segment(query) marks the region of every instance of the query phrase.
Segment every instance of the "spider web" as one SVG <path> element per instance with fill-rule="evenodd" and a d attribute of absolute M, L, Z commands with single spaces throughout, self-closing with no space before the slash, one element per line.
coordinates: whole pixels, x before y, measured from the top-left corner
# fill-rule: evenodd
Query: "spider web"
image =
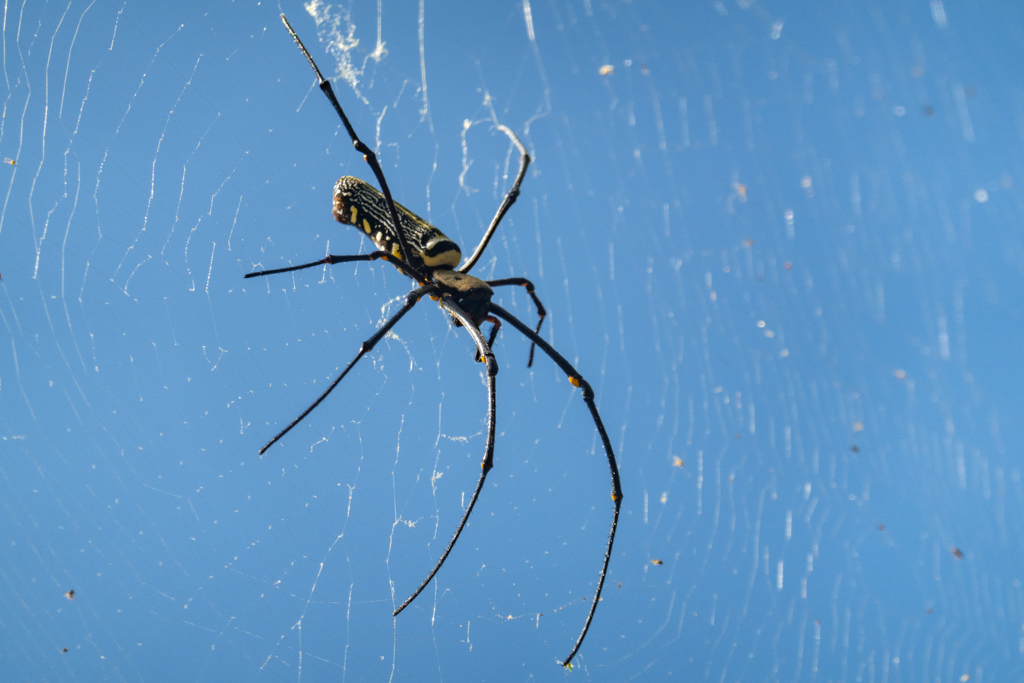
<path fill-rule="evenodd" d="M 257 449 L 312 401 L 401 302 L 411 283 L 387 264 L 349 264 L 245 281 L 244 273 L 370 249 L 357 232 L 330 219 L 330 190 L 340 174 L 371 178 L 277 17 L 286 11 L 366 142 L 378 150 L 394 194 L 471 252 L 514 176 L 518 157 L 495 123 L 517 130 L 534 159 L 520 197 L 473 273 L 481 277 L 531 277 L 549 313 L 542 334 L 591 381 L 620 462 L 625 501 L 603 601 L 571 675 L 600 680 L 1014 680 L 1022 674 L 1021 520 L 1019 363 L 1009 341 L 1021 337 L 1020 145 L 1024 135 L 1024 95 L 1003 73 L 1020 59 L 1020 13 L 931 3 L 809 5 L 742 1 L 673 7 L 631 2 L 225 4 L 167 9 L 98 0 L 4 6 L 4 100 L 0 134 L 0 315 L 8 340 L 0 352 L 0 672 L 5 680 L 341 680 L 550 679 L 578 636 L 593 594 L 612 511 L 607 465 L 580 395 L 544 356 L 527 369 L 528 344 L 506 326 L 494 348 L 499 359 L 496 463 L 468 527 L 434 583 L 397 619 L 391 616 L 443 553 L 480 472 L 487 396 L 470 339 L 428 301 L 420 303 L 313 414 L 260 459 Z M 495 300 L 532 325 L 537 312 L 521 288 L 500 288 Z"/>

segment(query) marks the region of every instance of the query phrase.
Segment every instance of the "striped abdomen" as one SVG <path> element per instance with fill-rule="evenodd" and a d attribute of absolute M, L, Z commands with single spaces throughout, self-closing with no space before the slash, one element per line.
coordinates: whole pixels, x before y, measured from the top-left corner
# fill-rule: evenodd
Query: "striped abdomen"
<path fill-rule="evenodd" d="M 390 230 L 391 220 L 384 196 L 376 188 L 357 178 L 345 175 L 335 183 L 333 213 L 336 220 L 342 223 L 355 226 L 366 234 L 379 249 L 397 258 L 401 258 L 401 249 Z M 396 202 L 400 225 L 409 253 L 410 265 L 420 271 L 451 270 L 457 267 L 461 260 L 461 251 L 458 245 L 446 236 L 437 228 Z"/>

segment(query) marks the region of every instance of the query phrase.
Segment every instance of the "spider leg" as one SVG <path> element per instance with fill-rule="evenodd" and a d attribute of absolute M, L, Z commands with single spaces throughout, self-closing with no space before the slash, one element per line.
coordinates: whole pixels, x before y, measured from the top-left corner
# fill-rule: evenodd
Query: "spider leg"
<path fill-rule="evenodd" d="M 433 293 L 437 287 L 428 285 L 411 291 L 406 297 L 406 301 L 400 310 L 388 320 L 368 339 L 362 343 L 357 354 L 319 397 L 286 427 L 276 435 L 258 451 L 261 456 L 273 445 L 304 419 L 309 414 L 328 396 L 362 357 L 373 349 L 378 342 L 388 333 L 401 318 L 413 308 L 423 296 Z"/>
<path fill-rule="evenodd" d="M 611 496 L 614 503 L 614 512 L 605 555 L 595 595 L 582 631 L 570 654 L 561 665 L 569 668 L 572 660 L 577 653 L 589 629 L 599 602 L 610 559 L 621 506 L 622 494 L 617 464 L 611 443 L 596 406 L 593 389 L 589 384 L 564 357 L 532 330 L 510 313 L 492 302 L 488 305 L 491 312 L 509 323 L 538 346 L 565 372 L 571 384 L 581 388 L 584 401 L 589 409 L 604 446 L 610 470 L 612 482 Z"/>
<path fill-rule="evenodd" d="M 488 348 L 493 349 L 493 345 L 501 327 L 501 321 L 493 316 L 487 316 L 485 319 L 486 322 L 491 322 L 492 326 L 487 343 Z M 481 359 L 479 349 L 477 349 L 474 356 L 474 361 L 480 361 Z"/>
<path fill-rule="evenodd" d="M 495 127 L 510 137 L 513 143 L 518 149 L 520 153 L 520 166 L 514 184 L 504 198 L 481 241 L 472 254 L 463 265 L 458 268 L 458 272 L 467 273 L 476 263 L 482 255 L 503 217 L 516 201 L 520 192 L 520 187 L 531 159 L 524 146 L 512 130 L 503 125 L 499 124 Z"/>
<path fill-rule="evenodd" d="M 496 403 L 495 377 L 498 371 L 498 366 L 489 345 L 485 340 L 481 332 L 468 316 L 448 295 L 442 297 L 439 303 L 462 324 L 472 337 L 476 345 L 478 354 L 484 358 L 487 365 L 486 377 L 488 396 L 488 420 L 485 452 L 481 465 L 481 473 L 474 491 L 464 514 L 450 542 L 433 569 L 419 587 L 393 612 L 393 616 L 397 616 L 419 595 L 435 576 L 449 555 L 465 526 L 482 490 L 487 475 L 493 466 L 493 456 L 495 439 Z"/>
<path fill-rule="evenodd" d="M 486 282 L 493 287 L 497 286 L 514 285 L 524 286 L 532 299 L 537 310 L 539 318 L 538 322 L 534 330 L 538 335 L 546 315 L 546 310 L 536 294 L 534 286 L 532 282 L 525 278 L 505 278 Z M 534 356 L 535 344 L 531 343 L 528 362 L 528 367 L 532 367 Z"/>
<path fill-rule="evenodd" d="M 324 78 L 313 59 L 283 13 L 281 19 L 290 34 L 314 70 L 320 88 L 335 109 L 352 141 L 354 148 L 361 153 L 376 177 L 386 201 L 392 221 L 392 230 L 400 247 L 403 261 L 407 264 L 403 269 L 418 282 L 425 283 L 426 279 L 418 270 L 409 266 L 411 253 L 401 229 L 398 213 L 391 193 L 376 155 L 367 145 L 360 140 L 334 93 L 330 81 Z"/>
<path fill-rule="evenodd" d="M 264 276 L 304 269 L 321 265 L 332 265 L 338 263 L 358 261 L 370 261 L 378 259 L 382 259 L 387 260 L 389 255 L 383 251 L 375 251 L 370 253 L 357 255 L 329 255 L 323 259 L 314 262 L 282 268 L 252 272 L 244 275 L 244 278 L 250 278 L 260 276 Z"/>
<path fill-rule="evenodd" d="M 486 321 L 492 323 L 492 328 L 488 340 L 488 348 L 493 348 L 495 340 L 501 327 L 501 321 L 493 316 L 487 316 Z"/>

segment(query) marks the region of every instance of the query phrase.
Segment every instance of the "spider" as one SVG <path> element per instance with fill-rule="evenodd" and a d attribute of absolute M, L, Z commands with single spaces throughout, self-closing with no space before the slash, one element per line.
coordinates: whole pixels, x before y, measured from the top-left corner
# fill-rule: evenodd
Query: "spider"
<path fill-rule="evenodd" d="M 477 359 L 485 363 L 488 398 L 487 435 L 480 476 L 463 516 L 449 544 L 425 580 L 392 614 L 397 617 L 423 590 L 441 568 L 466 525 L 492 466 L 495 440 L 497 363 L 491 349 L 503 319 L 531 341 L 528 367 L 532 366 L 535 346 L 540 348 L 567 376 L 571 384 L 580 389 L 603 444 L 611 474 L 614 509 L 606 550 L 596 589 L 584 626 L 569 656 L 560 664 L 569 669 L 590 627 L 599 602 L 612 551 L 622 499 L 618 469 L 611 443 L 598 411 L 591 386 L 564 357 L 538 335 L 546 313 L 531 282 L 523 277 L 483 281 L 467 273 L 482 255 L 504 215 L 515 202 L 531 158 L 514 132 L 501 124 L 496 127 L 508 136 L 520 154 L 520 165 L 514 184 L 503 200 L 477 248 L 463 264 L 460 247 L 432 225 L 394 201 L 375 153 L 359 139 L 334 93 L 331 83 L 324 76 L 283 13 L 281 19 L 315 73 L 319 86 L 339 116 L 356 150 L 361 153 L 378 181 L 381 191 L 354 177 L 341 177 L 334 186 L 334 216 L 337 221 L 352 225 L 366 234 L 378 250 L 360 255 L 329 255 L 318 261 L 295 266 L 247 273 L 248 278 L 346 262 L 382 260 L 392 263 L 419 285 L 406 296 L 404 305 L 362 344 L 356 356 L 313 403 L 258 451 L 261 455 L 312 412 L 335 388 L 362 357 L 368 353 L 425 295 L 435 300 L 450 315 L 454 325 L 466 328 L 475 343 Z M 523 285 L 537 308 L 539 320 L 534 330 L 491 300 L 494 286 Z M 479 327 L 485 322 L 493 323 L 489 338 L 485 340 Z"/>

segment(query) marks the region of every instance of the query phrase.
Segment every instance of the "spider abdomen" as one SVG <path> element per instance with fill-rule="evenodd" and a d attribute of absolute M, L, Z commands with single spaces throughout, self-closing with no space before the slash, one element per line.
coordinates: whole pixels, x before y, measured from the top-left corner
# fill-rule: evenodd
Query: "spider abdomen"
<path fill-rule="evenodd" d="M 369 237 L 378 248 L 397 258 L 402 258 L 401 249 L 390 228 L 391 220 L 386 201 L 382 193 L 372 186 L 358 178 L 347 176 L 338 179 L 335 185 L 333 215 L 337 221 L 356 227 Z M 396 202 L 395 206 L 399 215 L 400 227 L 409 250 L 408 258 L 411 266 L 421 271 L 431 271 L 435 269 L 454 269 L 461 262 L 461 251 L 458 245 L 437 228 Z"/>

